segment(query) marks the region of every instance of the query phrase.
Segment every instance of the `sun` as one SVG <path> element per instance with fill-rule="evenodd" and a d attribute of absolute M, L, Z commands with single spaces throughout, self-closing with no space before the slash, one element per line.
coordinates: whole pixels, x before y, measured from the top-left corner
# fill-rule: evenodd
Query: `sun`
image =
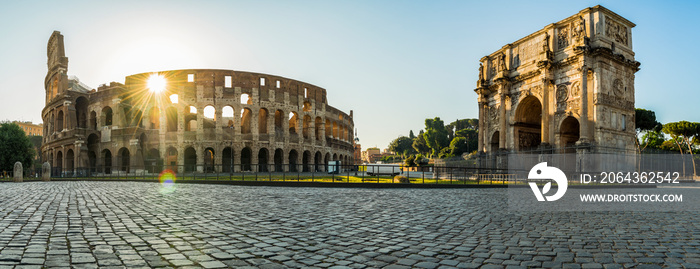
<path fill-rule="evenodd" d="M 167 82 L 164 76 L 156 74 L 152 74 L 149 78 L 147 82 L 147 86 L 152 92 L 157 93 L 163 92 L 165 90 Z"/>

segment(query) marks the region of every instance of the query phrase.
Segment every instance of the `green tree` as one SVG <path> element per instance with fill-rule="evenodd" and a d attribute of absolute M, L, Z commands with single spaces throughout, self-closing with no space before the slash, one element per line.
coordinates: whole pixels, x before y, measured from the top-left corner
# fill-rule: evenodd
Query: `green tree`
<path fill-rule="evenodd" d="M 410 140 L 411 139 L 415 139 L 416 136 L 414 134 L 412 130 L 410 130 L 409 135 Z"/>
<path fill-rule="evenodd" d="M 21 127 L 13 123 L 2 123 L 0 126 L 0 170 L 7 171 L 12 171 L 14 167 L 15 162 L 21 162 L 24 170 L 30 169 L 34 155 L 34 151 L 33 146 L 29 138 L 25 134 Z"/>
<path fill-rule="evenodd" d="M 642 151 L 649 145 L 648 141 L 643 140 L 646 138 L 652 138 L 652 136 L 642 136 L 642 141 L 640 141 L 639 137 L 641 133 L 647 133 L 655 129 L 659 129 L 663 126 L 656 119 L 655 112 L 653 111 L 639 108 L 635 108 L 635 114 L 636 138 L 635 142 L 638 152 Z"/>
<path fill-rule="evenodd" d="M 647 149 L 645 148 L 661 149 L 662 144 L 666 141 L 664 136 L 661 130 L 660 126 L 659 127 L 645 133 L 641 138 L 642 144 L 640 145 L 642 150 Z M 673 143 L 673 142 L 669 140 L 668 142 Z M 673 149 L 675 150 L 673 151 L 677 150 L 679 149 Z"/>
<path fill-rule="evenodd" d="M 416 166 L 415 160 L 415 156 L 410 156 L 404 160 L 405 167 L 406 166 L 411 167 Z"/>
<path fill-rule="evenodd" d="M 662 131 L 670 135 L 678 146 L 679 150 L 683 155 L 682 144 L 688 147 L 688 151 L 691 155 L 691 158 L 693 166 L 693 172 L 695 176 L 696 170 L 694 158 L 693 154 L 693 150 L 691 141 L 696 143 L 698 135 L 700 137 L 700 123 L 694 122 L 682 121 L 677 122 L 673 122 L 663 125 Z"/>
<path fill-rule="evenodd" d="M 449 145 L 448 134 L 443 121 L 438 117 L 432 119 L 425 119 L 425 127 L 426 125 L 424 136 L 425 141 L 428 146 L 432 151 L 432 156 L 436 158 L 441 150 Z"/>
<path fill-rule="evenodd" d="M 417 137 L 413 140 L 412 146 L 415 150 L 418 153 L 426 155 L 430 152 L 430 148 L 427 144 L 424 138 L 424 133 L 421 131 Z"/>
<path fill-rule="evenodd" d="M 472 152 L 476 150 L 477 150 L 478 144 L 478 130 L 474 129 L 472 129 L 466 128 L 468 129 L 464 129 L 457 131 L 456 136 L 459 137 L 464 137 L 466 140 L 466 151 L 464 152 Z"/>
<path fill-rule="evenodd" d="M 400 136 L 392 141 L 389 145 L 388 149 L 393 152 L 404 157 L 410 154 L 414 154 L 416 152 L 415 151 L 412 146 L 413 142 L 413 140 L 408 137 L 404 136 Z"/>
<path fill-rule="evenodd" d="M 460 136 L 456 136 L 451 142 L 449 147 L 451 156 L 459 156 L 464 153 L 468 151 L 467 144 L 467 138 Z"/>

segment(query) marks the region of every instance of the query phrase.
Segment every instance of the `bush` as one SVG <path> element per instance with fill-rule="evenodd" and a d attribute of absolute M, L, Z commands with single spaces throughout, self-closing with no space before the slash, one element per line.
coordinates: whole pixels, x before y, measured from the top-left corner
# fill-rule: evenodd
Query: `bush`
<path fill-rule="evenodd" d="M 398 176 L 398 175 L 394 177 L 394 181 L 398 181 L 400 183 L 411 183 L 409 179 L 407 177 L 403 176 Z"/>

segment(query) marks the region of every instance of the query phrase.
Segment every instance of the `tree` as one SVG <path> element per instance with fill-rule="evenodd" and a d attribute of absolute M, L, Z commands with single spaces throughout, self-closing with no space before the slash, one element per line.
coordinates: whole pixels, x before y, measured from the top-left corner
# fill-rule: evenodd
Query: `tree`
<path fill-rule="evenodd" d="M 463 153 L 468 151 L 467 144 L 467 138 L 459 136 L 457 136 L 451 141 L 450 146 L 450 154 L 453 156 L 459 156 Z"/>
<path fill-rule="evenodd" d="M 15 162 L 21 162 L 25 170 L 31 166 L 34 153 L 33 145 L 19 125 L 12 123 L 2 123 L 0 126 L 0 170 L 7 171 L 12 171 L 14 167 Z"/>
<path fill-rule="evenodd" d="M 464 129 L 457 131 L 456 136 L 458 137 L 462 137 L 466 138 L 466 151 L 464 152 L 472 152 L 476 150 L 477 150 L 478 144 L 478 130 L 474 129 L 470 129 L 466 128 L 468 129 Z"/>
<path fill-rule="evenodd" d="M 409 138 L 412 139 L 414 139 L 416 137 L 411 129 L 409 133 Z"/>
<path fill-rule="evenodd" d="M 400 136 L 392 141 L 389 145 L 388 149 L 393 152 L 404 157 L 407 155 L 415 153 L 415 151 L 412 146 L 413 144 L 413 140 L 408 137 L 404 136 Z"/>
<path fill-rule="evenodd" d="M 432 151 L 432 156 L 437 157 L 439 152 L 444 148 L 447 147 L 450 141 L 448 139 L 448 133 L 444 125 L 444 122 L 438 117 L 432 119 L 425 119 L 425 127 L 426 125 L 424 136 L 425 141 L 428 146 Z"/>
<path fill-rule="evenodd" d="M 660 149 L 663 143 L 667 142 L 674 143 L 671 141 L 666 141 L 664 136 L 661 130 L 661 124 L 652 130 L 645 133 L 642 137 L 641 142 L 642 142 L 640 146 L 642 151 L 647 148 Z M 679 149 L 675 148 L 674 151 Z"/>
<path fill-rule="evenodd" d="M 424 138 L 424 134 L 422 130 L 417 137 L 413 140 L 412 146 L 415 150 L 417 152 L 425 155 L 429 153 L 430 149 L 427 144 Z"/>
<path fill-rule="evenodd" d="M 409 167 L 417 166 L 416 165 L 415 160 L 415 156 L 410 156 L 404 160 L 405 165 Z"/>
<path fill-rule="evenodd" d="M 643 132 L 647 133 L 655 129 L 660 129 L 661 125 L 656 119 L 655 112 L 650 110 L 640 109 L 642 108 L 635 108 L 635 115 L 636 137 L 635 143 L 639 153 L 643 150 L 649 145 L 648 141 L 645 141 L 644 138 L 651 138 L 651 136 L 644 135 L 641 142 L 639 139 L 639 135 Z M 646 145 L 643 148 L 642 145 Z"/>
<path fill-rule="evenodd" d="M 696 173 L 695 160 L 694 162 L 693 150 L 691 141 L 695 142 L 700 134 L 700 123 L 694 122 L 682 121 L 677 122 L 673 122 L 663 125 L 662 131 L 670 135 L 677 144 L 682 155 L 684 150 L 680 150 L 684 147 L 681 144 L 685 143 L 690 153 L 693 166 L 693 172 L 694 176 Z"/>

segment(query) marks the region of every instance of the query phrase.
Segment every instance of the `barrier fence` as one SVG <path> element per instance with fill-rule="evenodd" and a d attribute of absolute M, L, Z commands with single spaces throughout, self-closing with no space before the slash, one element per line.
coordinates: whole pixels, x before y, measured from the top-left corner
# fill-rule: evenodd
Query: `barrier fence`
<path fill-rule="evenodd" d="M 458 167 L 407 167 L 399 165 L 379 165 L 373 164 L 357 165 L 311 164 L 306 165 L 294 164 L 237 164 L 233 165 L 157 165 L 137 167 L 133 166 L 109 166 L 81 167 L 72 169 L 57 167 L 51 167 L 51 179 L 92 180 L 139 180 L 150 181 L 157 180 L 167 173 L 172 174 L 177 180 L 250 181 L 325 182 L 350 183 L 388 183 L 441 184 L 506 184 L 515 179 L 507 175 L 507 170 L 499 169 L 485 169 Z M 25 180 L 41 179 L 41 170 L 29 173 L 25 172 Z M 12 181 L 12 172 L 0 176 L 0 181 Z"/>

